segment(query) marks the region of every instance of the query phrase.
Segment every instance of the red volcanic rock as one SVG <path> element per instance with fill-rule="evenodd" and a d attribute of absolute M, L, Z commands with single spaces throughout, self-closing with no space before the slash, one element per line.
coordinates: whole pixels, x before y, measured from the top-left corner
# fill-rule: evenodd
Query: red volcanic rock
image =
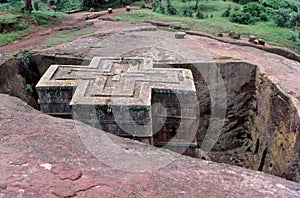
<path fill-rule="evenodd" d="M 5 95 L 0 95 L 0 181 L 0 197 L 300 197 L 300 185 L 280 178 L 263 173 L 232 166 L 205 161 L 179 155 L 167 150 L 162 150 L 139 142 L 117 137 L 83 124 L 68 120 L 47 116 L 33 109 L 21 100 Z M 138 164 L 130 154 L 139 154 L 146 162 Z M 98 154 L 91 149 L 89 144 L 95 141 L 99 147 Z M 105 136 L 110 143 L 98 141 L 97 137 Z M 136 163 L 136 171 L 125 165 Z M 88 133 L 94 133 L 96 138 L 91 140 Z M 169 162 L 159 167 L 151 167 L 163 162 Z M 143 170 L 138 170 L 141 168 L 150 167 Z M 123 155 L 118 155 L 121 150 Z"/>

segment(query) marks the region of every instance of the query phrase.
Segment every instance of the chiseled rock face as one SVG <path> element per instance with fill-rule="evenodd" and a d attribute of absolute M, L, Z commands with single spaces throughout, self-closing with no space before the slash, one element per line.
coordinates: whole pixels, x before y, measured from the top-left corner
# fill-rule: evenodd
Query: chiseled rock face
<path fill-rule="evenodd" d="M 137 142 L 111 135 L 83 124 L 77 123 L 85 131 L 101 135 L 105 135 L 128 154 L 138 152 L 148 159 L 157 155 L 150 164 L 166 161 L 170 162 L 159 168 L 135 172 L 112 168 L 107 161 L 101 161 L 93 155 L 80 138 L 78 130 L 74 121 L 51 117 L 34 110 L 19 99 L 4 95 L 0 95 L 1 104 L 0 111 L 0 197 L 106 197 L 110 196 L 117 197 L 222 197 L 300 197 L 300 185 L 274 176 L 233 166 L 204 161 L 178 155 L 166 150 L 162 150 Z M 102 152 L 103 159 L 114 159 L 112 154 L 116 151 L 116 147 L 112 145 L 111 147 L 102 149 L 110 152 Z M 120 155 L 120 159 L 115 159 L 122 164 L 131 163 L 125 155 Z"/>
<path fill-rule="evenodd" d="M 254 112 L 253 114 L 255 95 L 255 90 L 256 66 L 248 63 L 235 61 L 227 62 L 222 62 L 220 61 L 215 64 L 209 63 L 203 63 L 197 64 L 203 68 L 208 68 L 214 66 L 220 71 L 220 75 L 223 83 L 221 86 L 224 86 L 224 92 L 221 93 L 225 99 L 226 113 L 224 123 L 225 124 L 215 128 L 221 132 L 212 150 L 206 157 L 214 161 L 227 163 L 246 167 L 250 167 L 249 163 L 245 154 L 245 151 L 251 142 L 249 140 L 251 136 L 252 122 L 254 118 Z M 199 125 L 197 137 L 199 147 L 201 147 L 210 125 L 211 111 L 212 110 L 211 97 L 207 82 L 203 75 L 195 68 L 194 64 L 170 64 L 171 67 L 191 69 L 196 87 L 199 106 Z"/>
<path fill-rule="evenodd" d="M 287 93 L 271 78 L 259 70 L 258 71 L 258 76 L 256 80 L 257 87 L 256 96 L 256 108 L 253 129 L 251 133 L 252 143 L 251 152 L 249 153 L 249 160 L 252 168 L 258 170 L 273 174 L 293 181 L 300 182 L 300 169 L 299 164 L 300 158 L 299 154 L 300 144 L 300 129 L 299 108 L 297 108 L 297 101 L 294 99 Z"/>
<path fill-rule="evenodd" d="M 300 169 L 299 168 L 300 130 L 299 107 L 296 106 L 298 101 L 280 88 L 280 84 L 276 82 L 261 70 L 259 66 L 254 65 L 242 62 L 219 62 L 216 64 L 220 71 L 226 91 L 227 106 L 226 107 L 226 119 L 219 138 L 212 151 L 204 157 L 213 161 L 221 162 L 245 167 L 261 171 L 294 181 L 299 182 Z M 201 146 L 202 141 L 206 134 L 209 124 L 211 104 L 210 94 L 205 81 L 200 73 L 193 69 L 193 65 L 185 64 L 179 64 L 175 67 L 191 69 L 192 70 L 197 92 L 200 110 L 198 136 L 198 144 Z"/>
<path fill-rule="evenodd" d="M 16 58 L 10 58 L 12 59 L 4 60 L 3 63 L 0 63 L 0 93 L 3 93 L 11 95 L 20 98 L 24 100 L 32 106 L 36 108 L 37 108 L 37 106 L 36 102 L 32 96 L 33 92 L 33 88 L 32 85 L 37 83 L 38 79 L 32 71 L 30 67 L 25 61 L 21 61 L 20 59 Z"/>

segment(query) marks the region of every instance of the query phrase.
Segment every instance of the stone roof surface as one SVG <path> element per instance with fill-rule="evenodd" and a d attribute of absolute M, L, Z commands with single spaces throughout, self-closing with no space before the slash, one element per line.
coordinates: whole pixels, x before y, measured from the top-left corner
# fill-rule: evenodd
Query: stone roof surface
<path fill-rule="evenodd" d="M 114 105 L 142 105 L 151 106 L 151 89 L 172 90 L 173 93 L 190 94 L 195 94 L 195 88 L 191 71 L 186 69 L 162 68 L 153 68 L 152 59 L 134 58 L 129 58 L 122 60 L 119 58 L 106 58 L 94 57 L 89 66 L 66 66 L 54 65 L 49 68 L 37 85 L 37 89 L 56 87 L 77 87 L 70 104 L 107 104 L 107 97 L 113 97 Z"/>

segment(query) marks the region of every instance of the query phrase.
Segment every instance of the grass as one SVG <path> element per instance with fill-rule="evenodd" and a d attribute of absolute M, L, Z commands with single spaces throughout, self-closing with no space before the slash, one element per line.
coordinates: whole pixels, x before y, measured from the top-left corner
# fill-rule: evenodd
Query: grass
<path fill-rule="evenodd" d="M 25 29 L 27 30 L 19 31 L 15 31 L 7 33 L 1 33 L 0 36 L 0 46 L 2 46 L 12 42 L 18 40 L 27 35 L 31 33 L 31 30 L 29 29 Z"/>
<path fill-rule="evenodd" d="M 14 56 L 20 58 L 27 58 L 29 56 L 29 52 L 32 48 L 30 47 L 28 48 L 27 48 L 20 52 L 15 51 L 7 52 L 6 52 L 2 54 L 0 54 L 0 56 L 4 57 L 9 56 Z"/>
<path fill-rule="evenodd" d="M 20 16 L 21 18 L 21 15 L 12 13 L 5 11 L 1 11 L 0 9 L 0 23 L 13 23 L 17 21 Z"/>
<path fill-rule="evenodd" d="M 47 26 L 51 24 L 51 22 L 58 21 L 62 21 L 65 17 L 65 15 L 63 13 L 51 11 L 34 11 L 30 13 L 28 13 L 25 15 L 27 20 L 31 22 L 33 24 L 39 26 Z"/>
<path fill-rule="evenodd" d="M 13 51 L 11 52 L 6 52 L 0 55 L 1 56 L 5 56 L 3 57 L 8 56 L 14 56 L 18 54 L 18 52 Z"/>
<path fill-rule="evenodd" d="M 98 29 L 89 27 L 79 31 L 77 30 L 65 30 L 57 32 L 57 33 L 44 41 L 43 46 L 44 47 L 49 47 L 57 45 L 63 43 L 69 42 L 73 40 L 77 37 L 83 35 L 87 35 L 92 33 L 96 31 Z"/>
<path fill-rule="evenodd" d="M 186 17 L 182 16 L 183 9 L 187 8 L 190 9 L 194 9 L 195 5 L 195 1 L 184 3 L 179 0 L 170 1 L 177 9 L 181 15 L 171 16 L 160 14 L 147 9 L 134 9 L 130 12 L 123 12 L 116 16 L 116 20 L 134 22 L 139 22 L 147 20 L 174 21 L 180 21 L 187 24 L 191 29 L 199 31 L 208 33 L 213 35 L 217 35 L 223 32 L 236 31 L 240 32 L 243 37 L 247 37 L 250 35 L 255 35 L 256 37 L 264 39 L 268 44 L 276 45 L 286 47 L 300 54 L 300 40 L 294 31 L 290 29 L 277 27 L 273 21 L 262 23 L 258 23 L 254 25 L 244 25 L 240 24 L 232 23 L 226 18 L 221 17 L 224 10 L 230 5 L 234 8 L 241 5 L 236 4 L 232 2 L 225 2 L 222 0 L 214 0 L 205 2 L 201 1 L 199 4 L 199 9 L 206 15 L 210 17 L 202 19 L 197 19 L 195 16 L 195 9 L 193 17 Z M 296 42 L 291 38 L 297 36 Z M 213 17 L 211 18 L 211 14 Z"/>
<path fill-rule="evenodd" d="M 1 32 L 0 33 L 0 46 L 2 46 L 12 42 L 20 39 L 23 37 L 28 35 L 33 32 L 34 28 L 31 26 L 49 26 L 52 22 L 56 21 L 60 21 L 64 19 L 64 15 L 61 13 L 57 13 L 53 11 L 34 11 L 31 13 L 19 14 L 15 14 L 15 12 L 10 11 L 6 11 L 0 10 L 0 25 L 1 23 L 2 27 L 5 27 L 5 31 Z"/>

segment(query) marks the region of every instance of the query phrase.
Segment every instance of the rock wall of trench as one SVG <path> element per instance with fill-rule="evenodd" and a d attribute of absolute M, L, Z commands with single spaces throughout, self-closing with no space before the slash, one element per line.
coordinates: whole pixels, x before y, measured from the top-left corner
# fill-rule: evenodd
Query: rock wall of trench
<path fill-rule="evenodd" d="M 299 174 L 300 174 L 299 166 L 300 160 L 299 152 L 300 148 L 300 128 L 299 109 L 296 108 L 292 98 L 280 88 L 280 85 L 267 75 L 257 66 L 242 62 L 219 62 L 216 65 L 222 77 L 226 91 L 227 106 L 225 122 L 221 133 L 216 144 L 210 152 L 203 156 L 203 158 L 218 162 L 241 166 L 268 173 L 294 181 L 300 182 Z M 193 73 L 197 91 L 200 110 L 198 134 L 198 142 L 200 148 L 207 131 L 211 114 L 211 100 L 206 81 L 194 65 L 188 64 L 180 64 L 173 67 L 181 67 L 191 69 Z"/>
<path fill-rule="evenodd" d="M 251 133 L 252 144 L 247 155 L 252 169 L 258 170 L 291 180 L 298 182 L 300 182 L 299 176 L 300 172 L 299 166 L 300 160 L 299 154 L 300 148 L 299 136 L 300 132 L 300 128 L 299 109 L 296 108 L 293 98 L 282 90 L 279 85 L 274 80 L 258 69 L 257 71 L 256 88 L 256 105 L 253 126 Z"/>
<path fill-rule="evenodd" d="M 197 69 L 195 64 L 184 64 L 172 65 L 172 67 L 181 68 L 186 68 L 192 70 L 197 92 L 200 110 L 199 119 L 199 127 L 197 132 L 198 146 L 200 148 L 208 132 L 208 128 L 210 124 L 211 112 L 211 97 L 207 82 L 210 79 L 205 79 L 201 72 L 203 72 L 203 68 L 215 67 L 217 71 L 223 80 L 220 85 L 214 85 L 217 86 L 225 86 L 225 93 L 219 93 L 225 95 L 227 104 L 225 104 L 226 108 L 226 115 L 220 119 L 224 119 L 224 125 L 220 127 L 213 126 L 216 130 L 209 133 L 217 133 L 221 129 L 221 133 L 215 145 L 209 153 L 201 156 L 204 159 L 247 167 L 251 167 L 244 152 L 251 142 L 250 143 L 251 135 L 252 123 L 254 119 L 253 108 L 254 110 L 255 88 L 256 66 L 247 63 L 237 62 L 220 62 L 218 63 L 201 63 L 197 64 L 201 69 Z M 209 76 L 205 78 L 211 78 Z"/>
<path fill-rule="evenodd" d="M 27 67 L 29 66 L 25 60 L 18 58 L 13 58 L 6 60 L 1 64 L 0 65 L 0 93 L 2 93 L 17 97 L 23 100 L 28 103 L 31 107 L 37 108 L 38 106 L 34 97 L 35 94 L 33 85 L 39 78 L 32 69 L 32 68 Z"/>

